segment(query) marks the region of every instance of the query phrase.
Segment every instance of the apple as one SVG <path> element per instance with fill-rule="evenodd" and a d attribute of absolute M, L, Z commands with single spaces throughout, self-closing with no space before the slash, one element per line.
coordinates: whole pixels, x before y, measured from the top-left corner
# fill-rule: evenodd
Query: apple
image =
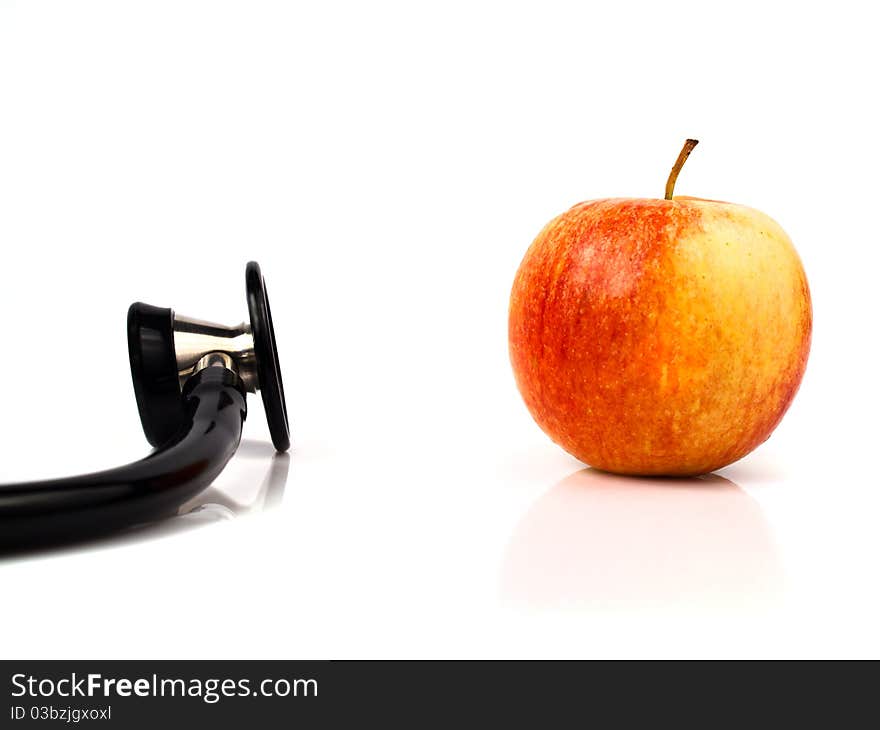
<path fill-rule="evenodd" d="M 743 457 L 767 439 L 784 415 L 801 383 L 809 353 L 812 325 L 811 299 L 804 269 L 790 239 L 775 221 L 756 209 L 719 201 L 672 196 L 677 176 L 696 141 L 688 139 L 669 175 L 664 199 L 602 199 L 580 203 L 547 224 L 528 249 L 515 277 L 509 307 L 509 352 L 517 385 L 533 418 L 551 439 L 582 462 L 609 472 L 637 475 L 694 475 L 714 471 Z"/>

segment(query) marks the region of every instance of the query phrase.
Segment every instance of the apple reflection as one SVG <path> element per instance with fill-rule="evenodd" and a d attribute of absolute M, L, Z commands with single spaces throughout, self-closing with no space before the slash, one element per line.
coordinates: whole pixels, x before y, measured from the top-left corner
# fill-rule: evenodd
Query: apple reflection
<path fill-rule="evenodd" d="M 535 607 L 616 609 L 671 608 L 700 605 L 740 607 L 766 604 L 778 596 L 782 579 L 777 554 L 759 504 L 730 480 L 717 475 L 683 479 L 657 479 L 620 477 L 585 468 L 560 481 L 533 505 L 516 528 L 506 552 L 502 576 L 502 593 L 506 598 Z"/>

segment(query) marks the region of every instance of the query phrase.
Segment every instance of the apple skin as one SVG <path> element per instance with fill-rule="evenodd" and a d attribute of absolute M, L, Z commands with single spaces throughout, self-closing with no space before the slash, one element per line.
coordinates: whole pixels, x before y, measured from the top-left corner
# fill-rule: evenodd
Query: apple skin
<path fill-rule="evenodd" d="M 714 471 L 744 456 L 766 440 L 785 414 L 802 380 L 810 348 L 812 325 L 811 299 L 804 269 L 790 240 L 778 224 L 762 212 L 741 205 L 691 198 L 659 199 L 611 199 L 582 202 L 553 220 L 541 231 L 525 255 L 514 280 L 509 309 L 509 351 L 517 385 L 534 420 L 560 446 L 586 464 L 609 472 L 638 475 L 694 475 Z"/>

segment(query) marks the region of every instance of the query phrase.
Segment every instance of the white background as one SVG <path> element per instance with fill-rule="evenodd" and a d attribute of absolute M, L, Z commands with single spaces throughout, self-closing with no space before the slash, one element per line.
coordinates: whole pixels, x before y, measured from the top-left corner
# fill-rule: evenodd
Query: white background
<path fill-rule="evenodd" d="M 0 481 L 63 475 L 135 459 L 146 453 L 129 377 L 124 324 L 128 304 L 136 299 L 225 323 L 245 318 L 244 263 L 260 260 L 269 285 L 294 431 L 291 457 L 272 460 L 261 402 L 252 397 L 242 448 L 205 502 L 237 501 L 253 509 L 210 508 L 134 534 L 63 551 L 0 557 L 0 653 L 4 657 L 182 657 L 879 656 L 880 646 L 877 338 L 878 186 L 877 28 L 869 3 L 550 3 L 0 2 L 0 302 L 3 324 Z M 815 314 L 814 347 L 801 393 L 767 444 L 714 478 L 680 483 L 627 480 L 584 471 L 534 426 L 515 388 L 506 351 L 507 298 L 514 273 L 530 241 L 547 220 L 581 199 L 612 196 L 661 196 L 669 168 L 687 135 L 702 140 L 680 177 L 676 192 L 749 204 L 777 218 L 796 243 L 811 282 Z M 266 490 L 281 506 L 260 510 Z"/>

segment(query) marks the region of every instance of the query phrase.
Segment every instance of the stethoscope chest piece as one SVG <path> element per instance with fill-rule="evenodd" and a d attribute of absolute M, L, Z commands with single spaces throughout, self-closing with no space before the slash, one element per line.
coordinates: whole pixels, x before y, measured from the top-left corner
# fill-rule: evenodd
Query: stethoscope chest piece
<path fill-rule="evenodd" d="M 290 445 L 290 432 L 272 317 L 264 280 L 258 263 L 250 261 L 246 268 L 246 291 L 249 321 L 230 327 L 176 314 L 173 310 L 140 303 L 131 304 L 128 314 L 128 345 L 133 384 L 141 422 L 147 440 L 155 447 L 165 444 L 178 432 L 186 417 L 182 395 L 188 380 L 200 370 L 213 365 L 222 365 L 236 374 L 247 392 L 260 391 L 273 443 L 277 451 L 286 451 Z"/>
<path fill-rule="evenodd" d="M 56 479 L 0 485 L 0 546 L 39 544 L 89 537 L 171 516 L 214 481 L 238 449 L 247 412 L 246 395 L 260 390 L 274 447 L 280 452 L 290 448 L 290 433 L 271 313 L 262 272 L 254 261 L 246 268 L 246 287 L 249 322 L 228 327 L 175 314 L 172 310 L 135 302 L 128 311 L 128 340 L 131 371 L 140 418 L 146 437 L 155 448 L 146 458 L 104 471 Z"/>

